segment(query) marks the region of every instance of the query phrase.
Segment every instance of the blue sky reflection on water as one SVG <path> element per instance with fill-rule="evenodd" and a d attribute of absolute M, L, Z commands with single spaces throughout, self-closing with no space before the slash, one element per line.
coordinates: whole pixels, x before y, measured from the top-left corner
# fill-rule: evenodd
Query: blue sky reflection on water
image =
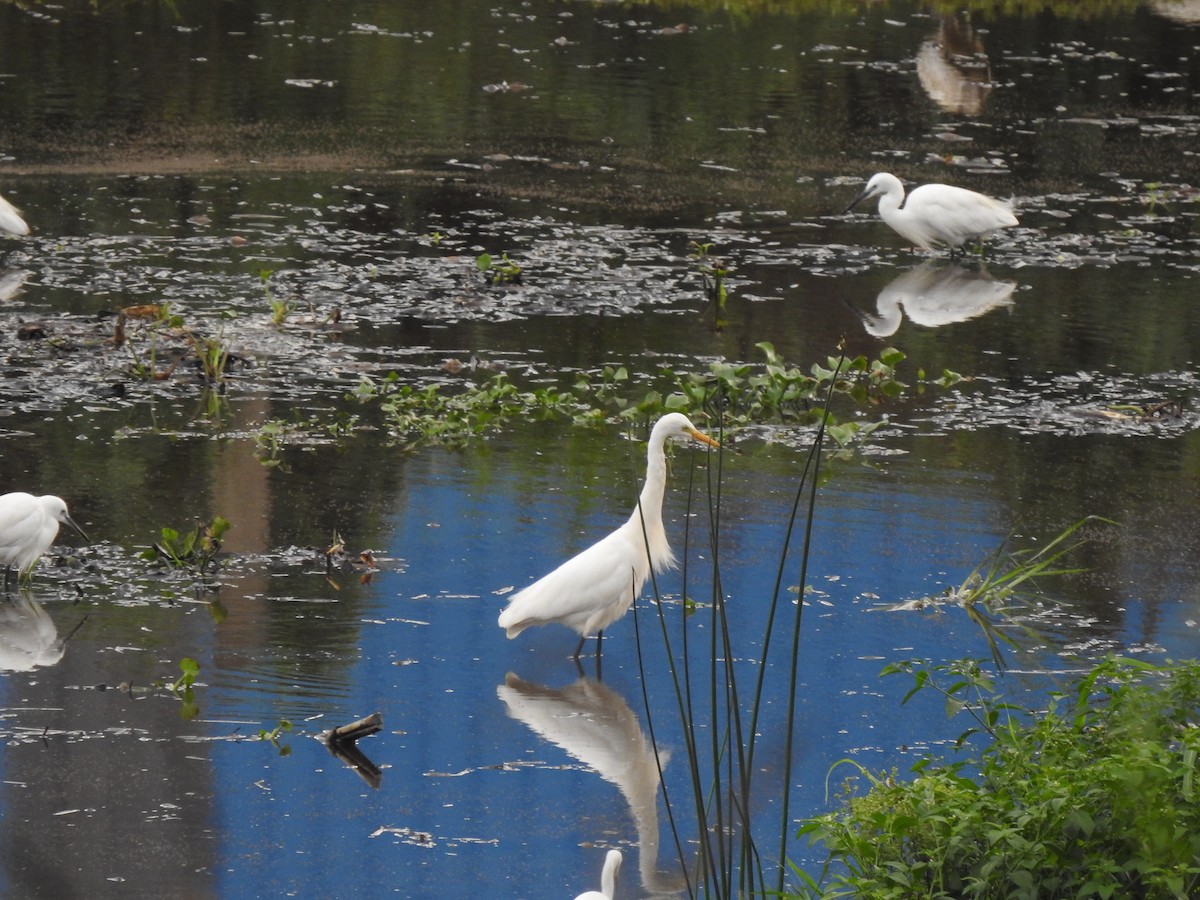
<path fill-rule="evenodd" d="M 551 885 L 588 885 L 578 872 L 603 855 L 589 845 L 630 847 L 637 829 L 619 789 L 509 715 L 496 693 L 508 673 L 535 684 L 564 689 L 578 678 L 569 656 L 576 640 L 568 631 L 547 626 L 509 643 L 494 622 L 504 600 L 493 592 L 537 576 L 577 542 L 587 543 L 624 517 L 621 486 L 602 487 L 583 516 L 561 497 L 532 508 L 514 495 L 532 476 L 505 474 L 502 457 L 482 488 L 454 453 L 429 452 L 406 462 L 409 485 L 386 556 L 404 559 L 404 571 L 382 572 L 362 594 L 356 657 L 342 685 L 331 685 L 324 718 L 296 725 L 311 732 L 379 709 L 385 730 L 360 746 L 384 771 L 382 789 L 373 792 L 320 745 L 304 736 L 283 736 L 292 754 L 281 758 L 267 744 L 218 744 L 212 749 L 222 784 L 216 791 L 229 894 L 242 879 L 302 892 L 386 888 L 409 896 L 429 896 L 451 868 L 458 890 L 499 886 L 504 896 L 545 896 Z M 881 603 L 918 597 L 961 577 L 1006 534 L 1006 515 L 986 479 L 930 478 L 925 493 L 891 492 L 877 482 L 904 478 L 893 463 L 888 472 L 851 466 L 823 488 L 809 582 L 818 590 L 804 615 L 794 815 L 824 809 L 825 777 L 832 762 L 848 755 L 870 766 L 907 768 L 915 752 L 966 727 L 946 722 L 940 703 L 897 705 L 908 684 L 876 677 L 885 661 L 915 656 L 987 655 L 978 631 L 958 612 L 872 612 Z M 754 451 L 726 459 L 723 571 L 737 647 L 747 656 L 756 654 L 793 484 L 763 467 Z M 686 824 L 685 763 L 653 608 L 643 603 L 639 617 L 659 744 L 674 755 L 665 772 Z M 760 746 L 762 815 L 770 816 L 780 787 L 784 669 L 781 655 L 774 653 Z M 606 636 L 603 686 L 620 696 L 645 730 L 631 616 Z M 266 722 L 288 714 L 285 697 L 238 691 L 235 673 L 224 673 L 205 701 L 216 715 Z M 668 530 L 680 555 L 685 464 L 704 460 L 677 456 L 668 497 Z M 703 598 L 707 582 L 706 551 L 692 544 L 689 590 Z M 680 571 L 660 579 L 673 627 L 678 624 Z M 703 612 L 691 621 L 693 640 L 707 641 Z M 556 481 L 562 462 L 544 459 L 546 484 Z M 943 541 L 947 519 L 961 524 L 953 545 Z M 354 859 L 347 871 L 330 871 L 329 859 Z M 321 696 L 295 697 L 305 707 L 321 707 Z M 660 816 L 660 840 L 669 848 L 665 817 Z"/>

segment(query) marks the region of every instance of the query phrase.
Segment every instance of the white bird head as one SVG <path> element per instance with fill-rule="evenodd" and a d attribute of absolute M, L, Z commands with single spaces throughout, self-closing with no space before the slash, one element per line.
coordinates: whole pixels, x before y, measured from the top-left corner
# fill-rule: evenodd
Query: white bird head
<path fill-rule="evenodd" d="M 63 499 L 54 495 L 44 495 L 38 499 L 45 513 L 51 518 L 62 524 L 68 525 L 76 531 L 86 540 L 90 540 L 84 531 L 69 515 L 67 505 Z"/>
<path fill-rule="evenodd" d="M 902 199 L 904 193 L 902 184 L 897 177 L 885 171 L 874 175 L 869 179 L 864 189 L 846 209 L 845 213 L 849 212 L 862 201 L 889 194 L 897 193 Z"/>
<path fill-rule="evenodd" d="M 672 439 L 681 440 L 691 438 L 714 447 L 720 447 L 719 442 L 699 430 L 688 417 L 680 413 L 670 413 L 661 417 L 655 425 L 650 438 L 651 443 Z"/>

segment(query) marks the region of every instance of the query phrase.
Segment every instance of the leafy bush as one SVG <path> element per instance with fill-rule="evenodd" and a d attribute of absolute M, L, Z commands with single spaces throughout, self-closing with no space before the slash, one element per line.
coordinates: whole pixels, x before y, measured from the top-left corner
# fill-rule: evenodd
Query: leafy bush
<path fill-rule="evenodd" d="M 907 782 L 854 765 L 871 785 L 863 796 L 848 789 L 840 810 L 807 821 L 799 832 L 825 845 L 829 855 L 822 877 L 824 897 L 919 898 L 1184 898 L 1200 896 L 1200 806 L 1197 802 L 1196 761 L 1200 746 L 1200 661 L 1162 665 L 1112 657 L 1096 666 L 1081 682 L 1073 697 L 1055 693 L 1048 709 L 1036 713 L 998 700 L 993 684 L 973 661 L 928 667 L 914 661 L 888 666 L 884 674 L 906 673 L 915 679 L 911 695 L 930 688 L 944 694 L 951 712 L 967 712 L 978 724 L 959 739 L 960 750 L 972 735 L 984 733 L 992 740 L 985 749 L 952 763 L 923 760 L 914 767 L 915 778 Z M 811 878 L 803 877 L 815 894 L 820 888 Z"/>

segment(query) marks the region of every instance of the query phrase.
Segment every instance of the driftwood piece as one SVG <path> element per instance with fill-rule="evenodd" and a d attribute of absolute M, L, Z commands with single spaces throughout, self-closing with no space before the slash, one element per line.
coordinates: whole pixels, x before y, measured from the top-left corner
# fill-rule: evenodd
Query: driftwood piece
<path fill-rule="evenodd" d="M 369 716 L 351 723 L 332 729 L 326 736 L 326 743 L 331 746 L 335 744 L 352 744 L 360 738 L 376 733 L 382 728 L 382 718 L 380 713 L 376 712 Z"/>
<path fill-rule="evenodd" d="M 333 755 L 358 773 L 368 785 L 374 789 L 379 789 L 382 778 L 382 771 L 355 745 L 358 739 L 378 732 L 382 726 L 382 716 L 377 712 L 369 716 L 354 722 L 333 729 L 323 735 L 326 746 Z"/>

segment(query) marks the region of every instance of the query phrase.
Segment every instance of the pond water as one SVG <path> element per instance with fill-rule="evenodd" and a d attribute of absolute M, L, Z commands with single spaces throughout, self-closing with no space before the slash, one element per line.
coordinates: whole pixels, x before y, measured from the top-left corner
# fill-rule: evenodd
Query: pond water
<path fill-rule="evenodd" d="M 452 447 L 394 436 L 379 403 L 350 396 L 366 379 L 454 389 L 505 373 L 518 387 L 569 387 L 579 374 L 624 365 L 630 399 L 717 361 L 761 366 L 763 340 L 803 369 L 833 354 L 903 351 L 901 398 L 840 416 L 885 423 L 825 465 L 810 550 L 791 776 L 785 781 L 787 653 L 771 650 L 755 778 L 765 857 L 774 859 L 781 797 L 794 820 L 829 808 L 825 776 L 839 758 L 903 770 L 965 729 L 934 703 L 898 704 L 909 685 L 877 676 L 888 660 L 989 658 L 986 638 L 958 607 L 893 608 L 954 586 L 1004 541 L 1037 548 L 1086 515 L 1108 517 L 1070 559 L 1086 572 L 1055 580 L 1018 613 L 1004 686 L 1029 704 L 1108 651 L 1158 659 L 1195 655 L 1200 614 L 1200 449 L 1196 412 L 1200 44 L 1193 3 L 1109 4 L 1086 15 L 943 16 L 916 3 L 867 4 L 836 15 L 802 2 L 735 14 L 712 4 L 249 2 L 0 4 L 0 191 L 24 211 L 33 235 L 3 242 L 1 488 L 62 495 L 91 542 L 65 534 L 1 616 L 0 891 L 13 896 L 570 896 L 597 885 L 606 847 L 626 851 L 617 897 L 681 894 L 685 887 L 663 797 L 664 785 L 688 865 L 696 846 L 668 653 L 650 601 L 607 631 L 601 672 L 572 664 L 573 633 L 547 626 L 507 642 L 495 622 L 507 595 L 622 522 L 636 498 L 645 428 L 524 418 Z M 676 452 L 664 514 L 682 568 L 659 578 L 662 611 L 678 635 L 685 598 L 711 598 L 715 556 L 739 665 L 752 674 L 811 431 L 778 423 L 739 431 L 712 417 L 722 453 Z M 943 180 L 1013 200 L 1021 221 L 964 262 L 912 251 L 869 208 L 842 213 L 872 172 L 888 170 L 911 184 Z M 167 527 L 181 529 L 227 518 L 217 589 L 141 557 Z M 349 768 L 318 736 L 376 711 L 384 728 L 357 745 L 379 771 Z M 694 243 L 731 268 L 723 328 L 704 293 Z M 520 284 L 490 286 L 475 266 L 482 252 L 520 264 Z M 206 346 L 229 351 L 224 381 L 206 389 L 198 358 Z M 199 663 L 190 709 L 169 689 L 186 657 Z M 1180 414 L 1145 419 L 1127 409 L 1182 400 Z M 176 319 L 147 320 L 117 311 L 152 303 Z M 719 478 L 720 530 L 713 553 L 708 514 Z M 820 855 L 795 841 L 787 852 L 814 872 Z M 701 614 L 687 621 L 702 658 L 709 628 Z M 946 389 L 928 382 L 948 368 L 968 379 Z M 667 759 L 660 786 L 651 745 Z M 795 557 L 783 587 L 800 585 Z"/>

